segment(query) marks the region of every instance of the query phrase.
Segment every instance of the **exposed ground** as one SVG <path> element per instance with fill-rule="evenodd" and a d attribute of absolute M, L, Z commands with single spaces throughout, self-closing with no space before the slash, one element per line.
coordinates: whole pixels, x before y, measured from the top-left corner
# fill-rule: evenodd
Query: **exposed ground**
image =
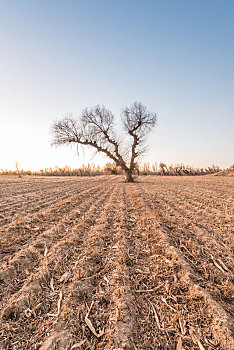
<path fill-rule="evenodd" d="M 148 349 L 234 349 L 233 330 L 233 252 L 232 247 L 234 187 L 234 178 L 209 176 L 197 177 L 138 177 L 138 183 L 125 184 L 122 177 L 70 178 L 13 177 L 0 176 L 0 349 L 131 349 L 135 350 Z"/>

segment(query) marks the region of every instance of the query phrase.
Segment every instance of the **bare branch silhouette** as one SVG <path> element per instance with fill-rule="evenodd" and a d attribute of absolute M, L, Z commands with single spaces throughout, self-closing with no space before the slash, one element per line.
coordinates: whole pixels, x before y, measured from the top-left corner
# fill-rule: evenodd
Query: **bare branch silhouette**
<path fill-rule="evenodd" d="M 122 116 L 122 120 L 125 132 L 131 137 L 132 141 L 128 154 L 126 154 L 122 151 L 123 141 L 119 141 L 114 130 L 114 115 L 107 109 L 98 105 L 93 108 L 86 108 L 83 112 L 79 120 L 75 120 L 70 116 L 60 121 L 54 122 L 52 126 L 53 140 L 53 145 L 58 146 L 73 143 L 92 147 L 98 152 L 103 153 L 113 161 L 117 166 L 121 167 L 126 175 L 126 181 L 133 182 L 133 172 L 136 166 L 136 159 L 146 150 L 145 143 L 146 136 L 156 124 L 157 117 L 155 113 L 148 112 L 145 106 L 140 103 L 136 102 L 130 108 L 126 107 L 123 111 Z"/>

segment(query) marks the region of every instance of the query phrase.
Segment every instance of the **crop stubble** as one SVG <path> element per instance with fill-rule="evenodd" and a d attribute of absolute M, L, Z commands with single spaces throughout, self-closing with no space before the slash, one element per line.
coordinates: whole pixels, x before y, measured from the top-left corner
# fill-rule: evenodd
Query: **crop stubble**
<path fill-rule="evenodd" d="M 140 349 L 233 349 L 233 269 L 232 240 L 234 179 L 209 176 L 201 177 L 139 177 L 136 184 L 124 184 L 122 176 L 94 178 L 45 178 L 25 177 L 21 179 L 5 177 L 0 178 L 0 245 L 0 349 Z"/>

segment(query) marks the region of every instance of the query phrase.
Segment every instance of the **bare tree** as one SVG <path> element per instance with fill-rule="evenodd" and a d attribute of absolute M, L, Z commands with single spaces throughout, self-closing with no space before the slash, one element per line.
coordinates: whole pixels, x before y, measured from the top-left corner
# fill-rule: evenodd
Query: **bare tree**
<path fill-rule="evenodd" d="M 126 107 L 122 113 L 122 120 L 124 131 L 129 137 L 131 143 L 127 147 L 122 138 L 117 138 L 115 131 L 114 120 L 114 116 L 111 111 L 107 110 L 104 106 L 102 107 L 98 105 L 93 108 L 87 108 L 83 111 L 79 120 L 75 120 L 71 117 L 64 118 L 63 120 L 54 122 L 52 126 L 53 141 L 52 145 L 58 146 L 73 143 L 91 147 L 107 156 L 118 166 L 122 168 L 126 176 L 126 182 L 134 182 L 133 173 L 136 166 L 136 161 L 138 157 L 144 153 L 146 149 L 145 142 L 146 135 L 150 132 L 155 125 L 157 118 L 156 114 L 148 111 L 141 103 L 135 102 L 130 108 Z"/>
<path fill-rule="evenodd" d="M 161 162 L 160 161 L 159 167 L 163 175 L 167 175 L 168 171 L 168 167 L 165 163 Z"/>
<path fill-rule="evenodd" d="M 18 161 L 16 161 L 15 164 L 16 170 L 19 177 L 21 178 L 21 173 L 19 169 L 20 166 Z"/>

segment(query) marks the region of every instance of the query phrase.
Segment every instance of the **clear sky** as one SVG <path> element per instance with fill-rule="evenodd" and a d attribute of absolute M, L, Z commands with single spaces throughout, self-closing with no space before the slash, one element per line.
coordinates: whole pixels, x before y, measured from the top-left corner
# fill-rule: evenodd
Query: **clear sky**
<path fill-rule="evenodd" d="M 152 162 L 182 163 L 200 167 L 205 167 L 214 164 L 224 167 L 230 166 L 234 161 L 234 1 L 222 0 L 92 0 L 39 0 L 0 0 L 0 168 L 14 168 L 15 160 L 25 169 L 38 169 L 55 165 L 77 167 L 84 161 L 104 163 L 100 157 L 91 159 L 88 151 L 78 159 L 74 149 L 64 148 L 55 149 L 50 146 L 50 126 L 54 120 L 62 118 L 72 111 L 76 117 L 84 107 L 102 104 L 113 111 L 118 118 L 121 109 L 135 101 L 139 101 L 146 105 L 150 110 L 158 113 L 158 125 L 149 138 L 150 149 L 144 160 Z"/>

